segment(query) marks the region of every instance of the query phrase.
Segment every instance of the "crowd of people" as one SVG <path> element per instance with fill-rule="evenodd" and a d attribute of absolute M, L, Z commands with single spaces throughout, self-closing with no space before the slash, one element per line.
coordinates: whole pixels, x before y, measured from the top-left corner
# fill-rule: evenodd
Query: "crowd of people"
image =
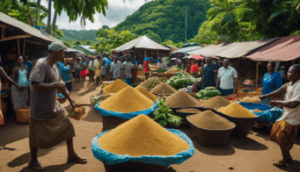
<path fill-rule="evenodd" d="M 134 83 L 138 66 L 143 64 L 145 77 L 149 77 L 150 68 L 150 64 L 156 65 L 161 69 L 165 69 L 169 67 L 174 66 L 191 74 L 197 77 L 201 77 L 200 82 L 194 85 L 193 89 L 197 91 L 212 86 L 218 88 L 223 95 L 228 95 L 237 92 L 238 84 L 237 80 L 238 76 L 236 69 L 230 63 L 229 59 L 224 59 L 221 64 L 209 57 L 199 61 L 192 59 L 173 60 L 168 57 L 146 57 L 141 64 L 137 58 L 124 54 L 122 56 L 110 55 L 106 52 L 102 55 L 90 56 L 83 55 L 77 57 L 73 57 L 73 61 L 64 56 L 65 47 L 56 43 L 52 43 L 49 47 L 49 52 L 47 58 L 41 58 L 34 63 L 27 60 L 24 61 L 21 55 L 16 56 L 16 64 L 13 70 L 12 79 L 8 76 L 1 66 L 0 69 L 0 76 L 11 84 L 11 96 L 14 110 L 26 106 L 30 106 L 30 131 L 29 136 L 31 156 L 30 167 L 36 170 L 42 170 L 43 168 L 38 161 L 37 154 L 39 148 L 49 148 L 63 141 L 67 141 L 68 160 L 77 163 L 87 163 L 86 158 L 77 155 L 73 147 L 73 138 L 76 134 L 73 126 L 62 107 L 57 100 L 57 93 L 59 92 L 65 96 L 69 101 L 72 107 L 77 107 L 70 94 L 72 90 L 72 82 L 73 78 L 78 82 L 85 81 L 88 76 L 90 81 L 100 85 L 103 80 L 112 80 L 121 79 L 130 84 Z M 279 166 L 286 166 L 293 161 L 289 152 L 295 142 L 300 122 L 300 64 L 291 65 L 287 73 L 288 83 L 282 82 L 282 75 L 277 70 L 276 63 L 270 61 L 267 66 L 267 72 L 262 79 L 262 94 L 260 98 L 264 103 L 273 106 L 283 106 L 283 112 L 282 116 L 273 126 L 271 134 L 271 140 L 279 144 L 283 155 L 283 160 L 273 164 Z M 273 98 L 286 94 L 283 101 L 273 100 Z M 0 110 L 0 126 L 4 123 L 2 112 Z"/>

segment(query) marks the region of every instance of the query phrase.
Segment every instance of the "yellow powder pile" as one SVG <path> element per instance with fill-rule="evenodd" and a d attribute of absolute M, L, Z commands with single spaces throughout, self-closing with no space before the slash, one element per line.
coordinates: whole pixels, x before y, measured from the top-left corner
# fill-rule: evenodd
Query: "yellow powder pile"
<path fill-rule="evenodd" d="M 111 93 L 116 93 L 126 87 L 128 86 L 130 86 L 122 81 L 123 80 L 118 79 L 116 80 L 111 84 L 110 85 L 105 87 L 104 89 L 104 93 L 106 94 Z"/>
<path fill-rule="evenodd" d="M 99 103 L 99 107 L 100 107 L 107 110 L 118 112 L 126 113 L 139 111 L 148 109 L 153 105 L 153 101 L 148 98 L 141 93 L 130 86 L 127 86 L 127 87 L 118 92 L 105 100 Z"/>
<path fill-rule="evenodd" d="M 218 111 L 229 116 L 241 118 L 247 118 L 256 117 L 256 115 L 245 108 L 238 103 L 236 102 L 234 102 L 227 106 L 222 108 L 218 109 Z"/>
<path fill-rule="evenodd" d="M 255 112 L 262 112 L 262 110 L 258 109 L 255 109 L 251 111 Z"/>
<path fill-rule="evenodd" d="M 165 95 L 170 95 L 176 92 L 176 90 L 174 88 L 163 82 L 160 83 L 160 84 L 154 87 L 151 91 L 151 93 Z"/>
<path fill-rule="evenodd" d="M 153 101 L 157 101 L 157 97 L 142 87 L 141 86 L 137 86 L 135 89 L 137 90 L 147 97 Z"/>
<path fill-rule="evenodd" d="M 146 115 L 140 115 L 120 125 L 98 139 L 98 142 L 101 148 L 106 150 L 112 153 L 123 155 L 127 154 L 133 156 L 137 156 L 148 155 L 152 156 L 154 155 L 167 156 L 174 155 L 180 152 L 187 150 L 190 146 L 183 139 L 176 135 L 170 132 L 161 126 Z"/>
<path fill-rule="evenodd" d="M 196 99 L 191 96 L 187 93 L 181 90 L 177 92 L 166 98 L 166 104 L 170 107 L 200 107 L 201 105 L 201 103 Z"/>
<path fill-rule="evenodd" d="M 233 123 L 226 119 L 216 114 L 209 110 L 194 115 L 188 116 L 188 118 L 192 124 L 193 124 L 201 128 L 213 130 L 224 130 L 232 128 L 234 126 Z"/>
<path fill-rule="evenodd" d="M 202 107 L 211 108 L 215 108 L 228 106 L 230 103 L 230 101 L 225 98 L 220 96 L 215 96 L 217 97 L 214 97 L 210 99 L 203 101 L 202 105 L 204 106 Z"/>
<path fill-rule="evenodd" d="M 187 113 L 200 113 L 201 111 L 197 109 L 189 108 L 185 109 L 181 109 L 177 110 L 178 112 Z"/>

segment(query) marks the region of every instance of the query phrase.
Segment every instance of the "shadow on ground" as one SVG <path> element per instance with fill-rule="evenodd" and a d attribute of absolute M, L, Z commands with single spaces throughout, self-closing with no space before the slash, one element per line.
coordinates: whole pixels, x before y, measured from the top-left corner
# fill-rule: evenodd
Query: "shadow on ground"
<path fill-rule="evenodd" d="M 5 124 L 1 126 L 0 127 L 0 138 L 4 138 L 2 139 L 0 139 L 0 147 L 5 147 L 6 145 L 22 139 L 30 137 L 29 136 L 29 125 L 27 124 L 18 124 L 16 120 L 16 117 L 10 116 L 5 118 Z"/>
<path fill-rule="evenodd" d="M 44 167 L 44 168 L 43 172 L 64 172 L 74 165 L 76 164 L 73 163 L 67 163 L 59 165 L 55 165 Z M 31 172 L 34 170 L 32 170 L 28 167 L 23 168 L 20 172 Z"/>
<path fill-rule="evenodd" d="M 279 169 L 289 172 L 299 172 L 300 170 L 300 161 L 294 160 L 292 164 L 291 164 L 287 167 L 278 167 Z"/>
<path fill-rule="evenodd" d="M 31 157 L 30 152 L 23 154 L 9 162 L 7 165 L 10 167 L 16 167 L 20 166 L 29 162 Z M 52 147 L 48 149 L 39 149 L 38 152 L 38 157 L 41 157 L 47 155 L 50 151 L 54 150 L 57 146 L 61 146 L 66 145 L 66 142 L 63 142 L 58 145 L 54 147 Z M 66 148 L 67 150 L 67 147 Z"/>
<path fill-rule="evenodd" d="M 237 137 L 233 138 L 231 137 L 228 142 L 228 144 L 232 145 L 235 148 L 245 150 L 258 151 L 262 150 L 266 150 L 269 148 L 263 144 L 260 143 L 252 139 L 247 137 L 245 138 L 235 138 Z"/>
<path fill-rule="evenodd" d="M 95 109 L 93 108 L 95 107 L 92 107 L 88 109 L 88 114 L 86 115 L 87 116 L 82 119 L 89 122 L 102 122 L 102 115 L 100 115 L 100 113 Z"/>

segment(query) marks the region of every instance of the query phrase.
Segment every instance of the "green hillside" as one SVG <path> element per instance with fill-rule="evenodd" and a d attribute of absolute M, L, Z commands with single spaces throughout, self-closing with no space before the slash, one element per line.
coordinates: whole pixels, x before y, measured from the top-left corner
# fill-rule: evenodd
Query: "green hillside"
<path fill-rule="evenodd" d="M 174 42 L 180 42 L 185 41 L 185 27 L 186 5 L 188 9 L 188 21 L 187 38 L 188 40 L 192 38 L 196 35 L 201 25 L 206 19 L 206 12 L 210 7 L 209 0 L 158 0 L 144 4 L 140 9 L 130 16 L 127 17 L 125 21 L 117 25 L 115 28 L 115 31 L 128 30 L 138 35 L 145 35 L 145 34 L 159 42 L 163 42 L 168 39 Z"/>
<path fill-rule="evenodd" d="M 72 41 L 81 40 L 79 41 L 91 40 L 96 41 L 96 39 L 95 32 L 96 34 L 97 30 L 79 30 L 81 31 L 73 30 L 68 30 L 62 29 L 63 34 L 64 32 L 64 37 L 61 39 L 64 41 L 68 40 L 66 39 L 71 39 Z"/>

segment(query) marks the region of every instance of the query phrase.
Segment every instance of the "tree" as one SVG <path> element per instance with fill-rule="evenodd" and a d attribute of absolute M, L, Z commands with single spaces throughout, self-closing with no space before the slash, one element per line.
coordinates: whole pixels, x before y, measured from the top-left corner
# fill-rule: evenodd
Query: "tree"
<path fill-rule="evenodd" d="M 102 28 L 103 29 L 110 29 L 107 25 L 103 25 Z"/>

